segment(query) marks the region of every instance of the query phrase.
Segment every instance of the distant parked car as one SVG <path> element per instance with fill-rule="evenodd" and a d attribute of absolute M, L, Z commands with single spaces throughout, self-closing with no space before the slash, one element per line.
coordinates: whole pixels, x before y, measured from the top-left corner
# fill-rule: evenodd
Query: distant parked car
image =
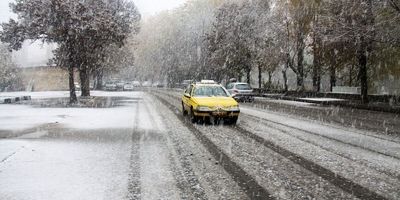
<path fill-rule="evenodd" d="M 80 91 L 81 89 L 81 87 L 79 83 L 75 82 L 74 84 L 75 88 L 75 90 Z"/>
<path fill-rule="evenodd" d="M 183 89 L 185 89 L 192 83 L 194 82 L 191 80 L 185 80 L 181 82 L 183 83 L 180 84 L 180 87 Z"/>
<path fill-rule="evenodd" d="M 146 81 L 144 82 L 143 82 L 142 86 L 145 87 L 151 87 L 152 85 L 150 81 Z"/>
<path fill-rule="evenodd" d="M 117 90 L 123 90 L 125 84 L 126 83 L 122 81 L 118 81 L 117 83 L 116 81 L 116 86 Z"/>
<path fill-rule="evenodd" d="M 229 83 L 226 88 L 231 94 L 234 99 L 238 101 L 247 102 L 253 102 L 254 100 L 254 95 L 253 90 L 249 84 L 248 83 L 244 83 L 237 82 L 233 83 Z"/>
<path fill-rule="evenodd" d="M 135 87 L 141 87 L 141 83 L 138 81 L 132 81 L 132 85 Z"/>
<path fill-rule="evenodd" d="M 152 85 L 152 87 L 163 88 L 164 86 L 162 83 L 158 82 L 154 82 Z"/>
<path fill-rule="evenodd" d="M 108 81 L 110 82 L 106 82 L 105 86 L 105 90 L 110 91 L 116 91 L 117 90 L 117 86 L 114 82 Z"/>
<path fill-rule="evenodd" d="M 133 91 L 134 89 L 134 88 L 133 84 L 129 83 L 127 83 L 123 86 L 123 90 L 126 91 Z"/>

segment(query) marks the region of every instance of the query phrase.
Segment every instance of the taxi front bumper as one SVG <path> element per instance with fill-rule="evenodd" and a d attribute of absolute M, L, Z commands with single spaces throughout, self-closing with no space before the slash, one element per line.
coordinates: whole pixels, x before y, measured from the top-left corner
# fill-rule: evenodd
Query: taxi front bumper
<path fill-rule="evenodd" d="M 197 117 L 222 117 L 220 118 L 229 117 L 238 117 L 240 113 L 240 110 L 235 111 L 219 110 L 216 110 L 212 111 L 194 111 L 194 115 Z"/>

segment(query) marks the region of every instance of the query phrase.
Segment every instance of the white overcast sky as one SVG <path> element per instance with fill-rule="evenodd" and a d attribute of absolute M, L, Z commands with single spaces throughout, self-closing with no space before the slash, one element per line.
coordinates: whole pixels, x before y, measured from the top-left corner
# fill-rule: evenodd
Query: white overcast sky
<path fill-rule="evenodd" d="M 30 45 L 26 44 L 20 52 L 14 53 L 14 60 L 21 66 L 26 67 L 31 66 L 46 65 L 50 55 L 49 54 L 50 50 L 49 50 L 47 45 L 37 45 L 39 44 Z M 161 11 L 173 9 L 178 7 L 184 4 L 188 0 L 133 0 L 136 5 L 143 16 L 144 17 L 148 16 L 153 15 Z M 0 0 L 0 23 L 7 22 L 9 18 L 14 15 L 10 12 L 9 5 L 10 2 L 14 2 L 16 0 Z"/>

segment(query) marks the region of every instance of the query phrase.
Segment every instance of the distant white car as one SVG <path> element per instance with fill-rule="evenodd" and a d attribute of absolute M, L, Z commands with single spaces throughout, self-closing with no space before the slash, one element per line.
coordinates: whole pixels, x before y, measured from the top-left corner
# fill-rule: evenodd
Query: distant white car
<path fill-rule="evenodd" d="M 164 86 L 162 83 L 158 82 L 154 82 L 152 85 L 152 87 L 163 88 Z"/>
<path fill-rule="evenodd" d="M 238 101 L 249 102 L 253 102 L 254 100 L 254 95 L 253 90 L 249 84 L 247 83 L 233 82 L 235 83 L 229 83 L 226 88 L 231 94 L 234 99 Z"/>
<path fill-rule="evenodd" d="M 123 90 L 125 83 L 123 81 L 119 81 L 116 83 L 117 89 L 118 90 Z"/>
<path fill-rule="evenodd" d="M 75 86 L 75 90 L 81 90 L 81 87 L 79 83 L 75 82 L 74 85 Z"/>
<path fill-rule="evenodd" d="M 135 87 L 141 87 L 141 83 L 138 81 L 132 81 L 132 85 Z"/>
<path fill-rule="evenodd" d="M 105 85 L 105 90 L 110 91 L 116 91 L 117 89 L 117 85 L 113 82 L 107 82 Z"/>
<path fill-rule="evenodd" d="M 134 89 L 134 88 L 133 84 L 128 83 L 124 85 L 123 88 L 124 91 L 133 91 Z"/>
<path fill-rule="evenodd" d="M 150 81 L 146 81 L 144 82 L 143 82 L 142 86 L 145 87 L 151 87 L 152 85 Z"/>

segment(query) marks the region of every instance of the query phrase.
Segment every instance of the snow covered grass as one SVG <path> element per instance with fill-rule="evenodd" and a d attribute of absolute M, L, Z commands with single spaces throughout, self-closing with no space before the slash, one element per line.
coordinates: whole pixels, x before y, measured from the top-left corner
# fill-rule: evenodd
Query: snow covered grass
<path fill-rule="evenodd" d="M 19 131 L 39 126 L 45 124 L 57 123 L 67 128 L 86 129 L 115 128 L 132 128 L 134 117 L 134 107 L 128 105 L 132 105 L 135 101 L 126 101 L 123 106 L 112 108 L 38 108 L 28 105 L 0 105 L 0 130 L 7 131 Z M 31 95 L 33 99 L 40 99 L 55 98 L 68 97 L 68 92 L 42 92 L 22 93 L 3 93 L 0 95 Z M 140 98 L 143 93 L 137 92 L 110 92 L 96 91 L 92 93 L 95 96 L 117 97 Z"/>

